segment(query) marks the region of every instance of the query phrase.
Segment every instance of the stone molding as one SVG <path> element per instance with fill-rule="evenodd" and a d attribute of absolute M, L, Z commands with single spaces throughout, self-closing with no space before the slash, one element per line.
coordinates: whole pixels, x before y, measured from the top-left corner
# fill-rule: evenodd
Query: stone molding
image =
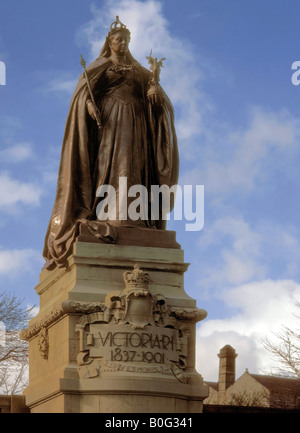
<path fill-rule="evenodd" d="M 19 335 L 22 340 L 28 341 L 39 333 L 44 328 L 49 328 L 54 323 L 62 318 L 66 314 L 87 314 L 91 313 L 104 312 L 106 308 L 105 303 L 97 302 L 86 302 L 80 301 L 69 300 L 61 302 L 61 307 L 58 306 L 53 308 L 50 312 L 46 314 L 38 321 L 26 329 L 21 331 Z M 185 320 L 193 322 L 197 322 L 203 320 L 207 316 L 207 312 L 205 310 L 194 307 L 169 307 L 170 315 L 179 320 Z"/>

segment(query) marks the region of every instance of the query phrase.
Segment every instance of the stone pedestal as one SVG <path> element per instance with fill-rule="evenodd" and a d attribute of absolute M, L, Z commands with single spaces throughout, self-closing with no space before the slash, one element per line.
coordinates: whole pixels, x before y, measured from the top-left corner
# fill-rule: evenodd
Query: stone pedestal
<path fill-rule="evenodd" d="M 202 412 L 202 400 L 208 396 L 207 387 L 203 385 L 202 377 L 195 371 L 195 334 L 196 322 L 205 318 L 206 312 L 195 307 L 195 301 L 185 293 L 183 278 L 188 266 L 184 261 L 183 251 L 176 242 L 174 232 L 139 229 L 132 238 L 130 229 L 123 229 L 120 234 L 119 243 L 114 245 L 98 242 L 86 233 L 81 233 L 73 247 L 73 254 L 69 257 L 67 269 L 42 270 L 36 290 L 40 297 L 40 312 L 30 323 L 28 329 L 22 332 L 21 337 L 29 341 L 29 386 L 25 389 L 26 403 L 32 413 L 85 413 L 89 412 L 108 413 L 181 413 Z"/>

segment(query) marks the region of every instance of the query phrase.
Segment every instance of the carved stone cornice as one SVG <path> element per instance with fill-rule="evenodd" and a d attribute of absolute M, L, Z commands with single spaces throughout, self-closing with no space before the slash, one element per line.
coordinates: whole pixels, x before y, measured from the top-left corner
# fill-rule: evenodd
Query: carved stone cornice
<path fill-rule="evenodd" d="M 66 314 L 70 313 L 77 314 L 82 314 L 98 312 L 104 311 L 104 304 L 99 302 L 86 302 L 78 301 L 68 300 L 61 303 L 62 304 L 55 307 L 48 313 L 42 316 L 38 321 L 21 332 L 19 336 L 23 340 L 29 340 L 35 336 L 40 333 L 43 328 L 48 328 L 55 322 L 60 319 Z"/>
<path fill-rule="evenodd" d="M 81 301 L 67 300 L 62 302 L 62 308 L 65 314 L 66 313 L 77 313 L 82 314 L 86 313 L 103 312 L 105 308 L 105 304 L 100 302 L 90 301 L 91 302 L 85 301 Z"/>
<path fill-rule="evenodd" d="M 20 333 L 20 338 L 27 341 L 39 334 L 42 329 L 48 327 L 68 313 L 79 314 L 84 314 L 101 312 L 103 313 L 107 307 L 104 303 L 96 302 L 88 302 L 68 300 L 63 302 L 60 307 L 58 306 L 48 313 L 41 317 L 41 319 Z M 194 322 L 198 322 L 206 318 L 207 312 L 202 309 L 186 307 L 170 307 L 170 316 L 178 320 L 184 320 Z"/>
<path fill-rule="evenodd" d="M 184 320 L 194 322 L 196 323 L 200 321 L 205 319 L 207 316 L 207 314 L 206 310 L 202 309 L 198 309 L 197 307 L 192 308 L 190 307 L 170 307 L 170 315 L 174 317 L 178 320 Z"/>
<path fill-rule="evenodd" d="M 42 329 L 43 328 L 47 328 L 51 325 L 56 321 L 60 319 L 64 314 L 63 309 L 60 307 L 56 307 L 48 313 L 43 316 L 42 317 L 42 318 L 32 325 L 30 326 L 26 329 L 20 332 L 19 337 L 20 335 L 20 339 L 28 341 L 29 340 L 36 335 L 39 334 Z"/>

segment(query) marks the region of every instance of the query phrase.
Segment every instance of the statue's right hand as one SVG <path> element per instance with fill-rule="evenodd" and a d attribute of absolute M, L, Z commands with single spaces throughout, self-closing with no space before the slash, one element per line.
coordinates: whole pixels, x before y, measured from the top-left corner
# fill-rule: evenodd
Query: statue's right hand
<path fill-rule="evenodd" d="M 87 105 L 87 109 L 89 114 L 92 118 L 93 119 L 97 121 L 98 128 L 101 129 L 102 127 L 100 117 L 100 113 L 97 107 L 92 100 L 89 99 L 86 104 Z"/>
<path fill-rule="evenodd" d="M 98 114 L 98 110 L 96 106 L 92 101 L 93 100 L 88 100 L 86 105 L 87 105 L 88 112 L 91 117 L 95 120 L 96 120 Z"/>

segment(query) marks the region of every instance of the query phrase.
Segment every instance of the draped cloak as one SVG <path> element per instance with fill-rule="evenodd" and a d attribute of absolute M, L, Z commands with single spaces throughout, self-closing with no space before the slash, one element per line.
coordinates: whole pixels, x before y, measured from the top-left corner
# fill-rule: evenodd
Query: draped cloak
<path fill-rule="evenodd" d="M 99 222 L 95 212 L 98 199 L 96 195 L 97 188 L 103 184 L 115 186 L 118 194 L 117 180 L 121 176 L 128 177 L 128 188 L 134 184 L 142 184 L 150 191 L 151 185 L 167 185 L 171 187 L 177 183 L 179 163 L 176 133 L 174 126 L 174 114 L 172 106 L 166 94 L 160 89 L 164 96 L 164 104 L 159 106 L 148 102 L 147 93 L 151 73 L 136 62 L 129 52 L 127 57 L 133 68 L 128 67 L 128 71 L 120 69 L 108 58 L 100 56 L 86 68 L 95 100 L 100 112 L 103 128 L 98 130 L 96 121 L 91 118 L 87 110 L 87 101 L 90 97 L 85 77 L 81 76 L 72 97 L 65 127 L 57 185 L 56 197 L 45 240 L 43 255 L 46 261 L 45 267 L 50 267 L 55 264 L 60 267 L 66 266 L 67 257 L 71 252 L 73 243 L 78 235 L 80 224 L 85 224 L 91 233 L 105 242 L 117 243 L 117 227 L 120 221 Z M 122 225 L 145 227 L 164 228 L 164 221 L 159 220 L 154 222 L 149 221 L 122 221 Z"/>

